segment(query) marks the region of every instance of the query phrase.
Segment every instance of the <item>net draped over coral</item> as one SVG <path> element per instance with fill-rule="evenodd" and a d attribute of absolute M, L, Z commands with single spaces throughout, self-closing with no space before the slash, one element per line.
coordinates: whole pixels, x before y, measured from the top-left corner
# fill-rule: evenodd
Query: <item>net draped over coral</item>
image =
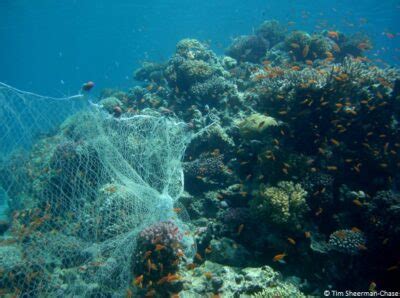
<path fill-rule="evenodd" d="M 84 296 L 109 294 L 123 296 L 132 279 L 137 236 L 144 228 L 161 221 L 171 221 L 183 232 L 188 228 L 182 219 L 185 213 L 175 214 L 174 207 L 183 190 L 183 174 L 181 161 L 186 147 L 191 138 L 185 124 L 174 119 L 164 117 L 150 110 L 139 115 L 128 115 L 117 118 L 104 111 L 99 105 L 91 104 L 84 98 L 79 97 L 57 100 L 14 89 L 2 84 L 0 91 L 0 134 L 2 159 L 0 165 L 0 185 L 13 212 L 12 234 L 16 236 L 10 242 L 13 248 L 10 253 L 23 256 L 16 258 L 19 266 L 13 265 L 13 272 L 0 278 L 0 284 L 21 295 L 34 296 L 40 295 L 61 296 L 80 295 Z M 182 247 L 189 255 L 194 245 L 189 236 L 184 236 Z"/>

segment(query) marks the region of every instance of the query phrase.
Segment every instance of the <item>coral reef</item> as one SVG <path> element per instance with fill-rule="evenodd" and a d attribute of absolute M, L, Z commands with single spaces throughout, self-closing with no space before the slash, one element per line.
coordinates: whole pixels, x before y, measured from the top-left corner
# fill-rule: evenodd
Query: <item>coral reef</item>
<path fill-rule="evenodd" d="M 398 272 L 400 159 L 400 74 L 396 68 L 382 68 L 367 57 L 373 43 L 363 34 L 348 35 L 338 31 L 307 32 L 287 29 L 275 21 L 266 21 L 251 34 L 236 38 L 226 51 L 226 56 L 218 56 L 206 44 L 194 39 L 185 39 L 177 43 L 175 52 L 169 60 L 161 63 L 145 62 L 134 74 L 137 85 L 125 91 L 106 89 L 98 99 L 99 106 L 120 124 L 129 117 L 142 115 L 184 120 L 183 128 L 192 134 L 181 168 L 149 175 L 160 194 L 172 185 L 163 188 L 157 182 L 170 174 L 186 178 L 179 186 L 179 204 L 159 203 L 156 207 L 169 215 L 170 220 L 162 219 L 138 231 L 138 242 L 134 246 L 130 234 L 133 228 L 146 222 L 146 214 L 131 221 L 123 213 L 135 209 L 142 195 L 132 195 L 125 183 L 136 176 L 122 174 L 111 180 L 84 133 L 98 124 L 83 112 L 68 119 L 56 135 L 48 135 L 38 140 L 29 153 L 15 152 L 0 168 L 0 184 L 6 190 L 13 219 L 12 224 L 6 226 L 0 247 L 0 261 L 8 266 L 0 282 L 6 293 L 18 294 L 9 273 L 20 271 L 21 250 L 29 240 L 40 246 L 46 241 L 59 241 L 57 248 L 39 271 L 34 263 L 26 273 L 15 277 L 17 281 L 37 277 L 30 272 L 43 276 L 49 273 L 62 294 L 77 294 L 82 289 L 93 297 L 114 295 L 164 297 L 179 293 L 180 297 L 204 297 L 212 295 L 226 297 L 302 297 L 302 292 L 319 297 L 326 288 L 365 290 L 370 280 L 376 280 L 381 289 L 396 289 Z M 98 260 L 80 267 L 80 260 L 89 258 L 93 251 L 88 250 L 85 243 L 77 244 L 77 238 L 84 239 L 95 237 L 106 246 Z M 137 138 L 113 133 L 110 139 L 124 148 L 137 147 L 134 156 L 142 156 L 145 149 Z M 87 274 L 98 273 L 102 276 L 125 276 L 119 283 L 129 287 L 114 289 L 108 280 L 103 284 L 89 282 Z M 129 260 L 109 256 L 108 252 L 115 236 L 123 237 L 123 247 L 130 251 Z M 154 160 L 155 148 L 149 148 L 152 169 L 171 159 L 169 154 Z M 127 158 L 128 164 L 122 165 L 111 160 L 110 164 L 119 169 L 126 167 L 141 171 L 140 165 Z M 183 239 L 193 235 L 193 256 L 188 254 Z M 173 220 L 190 217 L 190 229 L 184 229 Z M 120 274 L 117 262 L 130 262 L 129 273 Z M 179 135 L 162 144 L 165 148 L 179 143 Z M 83 216 L 76 216 L 73 206 L 89 211 Z M 19 290 L 35 294 L 39 284 Z M 66 229 L 64 223 L 77 221 Z M 163 140 L 155 138 L 152 147 Z M 82 195 L 81 189 L 93 190 Z M 61 230 L 69 236 L 59 237 Z M 69 241 L 73 247 L 62 247 Z M 89 231 L 85 225 L 97 227 Z M 67 281 L 74 280 L 74 287 Z"/>

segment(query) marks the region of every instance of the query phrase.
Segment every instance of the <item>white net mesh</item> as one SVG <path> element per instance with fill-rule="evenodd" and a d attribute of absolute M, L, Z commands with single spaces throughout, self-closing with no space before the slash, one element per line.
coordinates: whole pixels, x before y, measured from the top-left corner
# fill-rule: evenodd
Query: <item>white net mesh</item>
<path fill-rule="evenodd" d="M 2 241 L 0 247 L 0 261 L 3 269 L 0 273 L 0 287 L 4 293 L 10 293 L 28 297 L 42 296 L 47 297 L 117 297 L 124 296 L 134 276 L 135 253 L 138 233 L 153 224 L 164 221 L 173 221 L 183 235 L 186 228 L 184 221 L 177 217 L 175 205 L 183 190 L 183 174 L 181 162 L 186 147 L 190 139 L 185 124 L 163 117 L 152 111 L 145 111 L 141 114 L 115 118 L 94 104 L 90 105 L 79 96 L 58 100 L 20 91 L 6 85 L 0 85 L 0 151 L 3 157 L 0 164 L 0 187 L 13 213 L 12 231 L 8 239 Z M 182 249 L 188 253 L 193 249 L 193 241 L 186 235 L 182 241 Z M 14 261 L 7 263 L 1 255 L 13 255 Z"/>

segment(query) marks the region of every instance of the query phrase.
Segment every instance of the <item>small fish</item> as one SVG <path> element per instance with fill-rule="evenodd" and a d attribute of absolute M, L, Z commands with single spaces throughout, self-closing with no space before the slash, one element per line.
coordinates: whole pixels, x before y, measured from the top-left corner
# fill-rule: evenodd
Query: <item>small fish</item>
<path fill-rule="evenodd" d="M 281 253 L 276 255 L 275 255 L 272 260 L 274 261 L 272 262 L 276 262 L 285 263 L 284 260 L 284 258 L 288 255 L 285 253 Z"/>
<path fill-rule="evenodd" d="M 244 226 L 244 224 L 240 224 L 238 228 L 237 235 L 239 236 L 243 230 Z"/>
<path fill-rule="evenodd" d="M 330 141 L 333 145 L 338 146 L 340 145 L 340 142 L 337 140 L 333 138 L 331 139 L 330 140 Z"/>
<path fill-rule="evenodd" d="M 263 121 L 259 123 L 258 127 L 259 129 L 263 127 L 265 123 L 265 121 Z"/>
<path fill-rule="evenodd" d="M 389 32 L 386 32 L 385 35 L 387 38 L 391 39 L 395 38 L 395 35 Z"/>
<path fill-rule="evenodd" d="M 350 229 L 354 232 L 361 233 L 362 232 L 359 228 L 355 227 L 353 227 Z"/>
<path fill-rule="evenodd" d="M 165 246 L 161 244 L 156 244 L 155 251 L 160 251 L 166 248 L 165 247 Z"/>
<path fill-rule="evenodd" d="M 310 49 L 308 45 L 307 45 L 303 48 L 302 55 L 304 58 L 308 56 L 309 50 Z"/>
<path fill-rule="evenodd" d="M 365 245 L 361 244 L 360 244 L 356 247 L 360 250 L 367 250 L 367 247 Z"/>
<path fill-rule="evenodd" d="M 396 265 L 389 267 L 385 270 L 388 271 L 393 271 L 398 269 L 398 266 Z"/>
<path fill-rule="evenodd" d="M 355 199 L 352 201 L 356 206 L 361 207 L 363 206 L 363 204 L 359 199 Z"/>
<path fill-rule="evenodd" d="M 89 92 L 95 85 L 95 83 L 91 81 L 87 81 L 89 82 L 84 83 L 81 88 L 84 91 Z"/>
<path fill-rule="evenodd" d="M 139 276 L 134 279 L 133 284 L 137 286 L 141 285 L 143 281 L 144 276 L 143 275 L 143 274 Z"/>
<path fill-rule="evenodd" d="M 327 35 L 329 35 L 327 36 L 333 39 L 339 39 L 339 33 L 335 31 L 328 31 Z"/>
<path fill-rule="evenodd" d="M 311 232 L 307 231 L 304 232 L 305 238 L 309 239 L 310 237 L 311 239 Z"/>
<path fill-rule="evenodd" d="M 157 283 L 159 285 L 166 283 L 169 283 L 180 279 L 180 276 L 176 274 L 174 274 L 168 273 L 168 275 L 161 278 Z"/>
<path fill-rule="evenodd" d="M 203 259 L 203 258 L 198 252 L 197 254 L 196 252 L 195 257 L 198 261 L 202 261 Z"/>
<path fill-rule="evenodd" d="M 209 279 L 209 281 L 212 277 L 213 276 L 211 272 L 204 272 L 204 277 L 205 275 L 206 279 Z"/>
<path fill-rule="evenodd" d="M 338 170 L 337 166 L 327 166 L 327 168 L 326 166 L 327 170 L 332 171 L 337 171 Z"/>
<path fill-rule="evenodd" d="M 289 237 L 287 239 L 290 244 L 295 245 L 296 245 L 296 242 L 293 238 Z"/>
<path fill-rule="evenodd" d="M 182 210 L 182 208 L 173 208 L 173 211 L 176 213 L 180 213 Z"/>
<path fill-rule="evenodd" d="M 212 251 L 211 247 L 209 246 L 205 248 L 205 252 L 206 254 L 210 254 Z"/>
<path fill-rule="evenodd" d="M 323 208 L 319 207 L 317 211 L 315 213 L 316 216 L 318 216 L 322 214 L 323 212 Z"/>
<path fill-rule="evenodd" d="M 362 42 L 358 44 L 357 47 L 358 49 L 362 50 L 366 50 L 370 49 L 370 45 L 368 43 Z"/>
<path fill-rule="evenodd" d="M 341 103 L 337 103 L 334 105 L 338 108 L 342 108 L 343 106 L 343 104 Z"/>

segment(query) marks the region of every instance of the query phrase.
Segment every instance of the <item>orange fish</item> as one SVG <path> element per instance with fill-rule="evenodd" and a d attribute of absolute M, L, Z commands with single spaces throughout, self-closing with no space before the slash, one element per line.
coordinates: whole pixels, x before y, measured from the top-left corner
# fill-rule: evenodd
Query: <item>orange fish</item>
<path fill-rule="evenodd" d="M 143 274 L 135 278 L 133 284 L 137 286 L 141 286 L 143 281 L 144 276 L 143 275 Z"/>
<path fill-rule="evenodd" d="M 161 244 L 156 244 L 155 251 L 162 251 L 160 250 L 165 249 L 165 246 Z"/>
<path fill-rule="evenodd" d="M 83 84 L 82 86 L 82 90 L 87 92 L 91 90 L 95 85 L 95 83 L 91 81 L 88 82 Z"/>
<path fill-rule="evenodd" d="M 166 282 L 169 283 L 180 279 L 180 276 L 176 274 L 174 274 L 168 273 L 168 275 L 161 278 L 157 283 L 158 285 L 162 284 Z"/>
<path fill-rule="evenodd" d="M 285 253 L 281 253 L 276 255 L 275 255 L 272 260 L 275 262 L 284 262 L 284 260 L 283 260 L 287 254 Z"/>
<path fill-rule="evenodd" d="M 310 237 L 311 239 L 311 232 L 307 231 L 304 232 L 305 238 L 309 239 Z"/>
<path fill-rule="evenodd" d="M 335 31 L 328 31 L 328 36 L 333 39 L 339 39 L 339 33 Z"/>
<path fill-rule="evenodd" d="M 202 256 L 198 253 L 196 253 L 195 256 L 196 259 L 200 261 L 204 260 L 203 259 Z"/>

